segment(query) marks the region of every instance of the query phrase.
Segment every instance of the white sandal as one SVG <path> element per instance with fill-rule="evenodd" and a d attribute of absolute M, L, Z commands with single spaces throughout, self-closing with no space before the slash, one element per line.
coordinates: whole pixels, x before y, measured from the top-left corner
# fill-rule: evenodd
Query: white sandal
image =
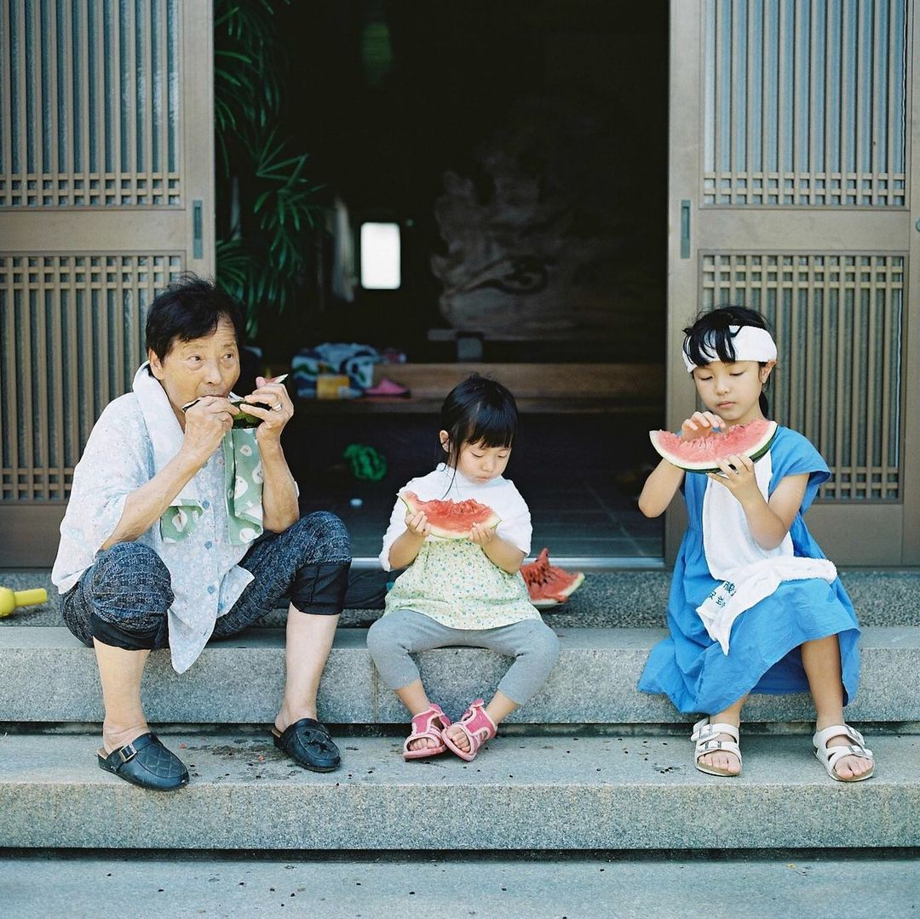
<path fill-rule="evenodd" d="M 698 770 L 704 773 L 717 776 L 732 777 L 740 775 L 742 759 L 739 743 L 739 729 L 731 724 L 723 723 L 712 724 L 707 716 L 694 725 L 690 740 L 696 741 L 695 754 L 695 765 Z M 735 773 L 713 766 L 700 763 L 701 756 L 717 751 L 725 751 L 738 757 L 739 765 L 739 771 Z M 733 740 L 727 741 L 718 739 L 719 734 L 728 734 Z"/>
<path fill-rule="evenodd" d="M 847 782 L 856 782 L 870 778 L 874 773 L 874 757 L 872 751 L 865 747 L 863 735 L 855 729 L 845 724 L 831 726 L 813 734 L 813 742 L 816 757 L 824 766 L 829 776 L 836 781 Z M 843 777 L 834 770 L 839 759 L 852 755 L 869 760 L 872 766 L 868 771 L 859 775 L 850 777 Z M 852 740 L 852 744 L 827 747 L 827 741 L 836 736 L 845 736 Z"/>

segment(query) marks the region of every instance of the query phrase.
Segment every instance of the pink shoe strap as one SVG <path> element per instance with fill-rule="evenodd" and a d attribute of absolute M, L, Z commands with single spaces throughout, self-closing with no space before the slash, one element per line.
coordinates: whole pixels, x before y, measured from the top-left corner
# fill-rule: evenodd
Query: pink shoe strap
<path fill-rule="evenodd" d="M 445 715 L 442 709 L 436 704 L 432 703 L 429 709 L 413 717 L 411 721 L 413 735 L 425 735 L 449 727 L 451 723 L 449 718 Z M 439 722 L 439 726 L 434 728 L 434 724 Z"/>
<path fill-rule="evenodd" d="M 478 699 L 473 702 L 461 718 L 459 725 L 469 737 L 476 749 L 483 743 L 496 735 L 497 727 L 493 720 L 484 709 L 484 700 Z"/>

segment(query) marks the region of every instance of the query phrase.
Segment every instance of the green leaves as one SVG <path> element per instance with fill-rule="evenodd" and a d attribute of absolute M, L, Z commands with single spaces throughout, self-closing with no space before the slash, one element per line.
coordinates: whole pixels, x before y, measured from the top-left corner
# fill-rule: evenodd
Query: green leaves
<path fill-rule="evenodd" d="M 220 229 L 217 247 L 217 282 L 245 305 L 249 336 L 257 334 L 259 312 L 267 308 L 282 311 L 296 295 L 312 264 L 315 234 L 322 231 L 322 211 L 317 195 L 325 186 L 313 182 L 305 175 L 309 154 L 291 150 L 292 140 L 284 135 L 283 87 L 289 64 L 276 37 L 278 25 L 274 9 L 288 0 L 215 0 L 215 124 L 218 160 L 218 196 L 230 203 L 228 224 Z"/>

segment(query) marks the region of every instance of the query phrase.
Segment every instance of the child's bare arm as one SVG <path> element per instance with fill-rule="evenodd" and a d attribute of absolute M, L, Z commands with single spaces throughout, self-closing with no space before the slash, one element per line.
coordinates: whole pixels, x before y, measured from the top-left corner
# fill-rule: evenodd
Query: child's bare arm
<path fill-rule="evenodd" d="M 730 491 L 742 506 L 752 537 L 763 549 L 772 550 L 781 544 L 789 530 L 801 506 L 809 476 L 805 473 L 783 477 L 767 502 L 757 485 L 753 461 L 749 458 L 735 455 L 719 463 L 721 473 L 711 473 L 708 477 Z"/>
<path fill-rule="evenodd" d="M 489 527 L 476 523 L 472 527 L 471 541 L 480 546 L 488 558 L 498 567 L 510 574 L 514 574 L 520 569 L 526 554 L 512 543 L 498 536 L 493 527 Z"/>
<path fill-rule="evenodd" d="M 662 460 L 646 481 L 639 498 L 639 509 L 646 517 L 655 518 L 666 510 L 684 479 L 684 471 L 666 461 Z M 715 428 L 724 428 L 725 424 L 720 417 L 710 412 L 695 412 L 692 416 L 684 421 L 681 426 L 681 439 L 689 441 L 710 435 Z"/>
<path fill-rule="evenodd" d="M 808 474 L 790 475 L 783 478 L 767 502 L 759 491 L 756 496 L 742 504 L 751 533 L 755 541 L 763 548 L 769 550 L 776 548 L 782 543 L 800 509 L 808 480 Z"/>
<path fill-rule="evenodd" d="M 660 516 L 667 508 L 680 486 L 685 475 L 684 471 L 662 459 L 658 466 L 648 477 L 640 495 L 638 505 L 641 512 L 647 517 L 652 518 Z"/>
<path fill-rule="evenodd" d="M 390 547 L 389 556 L 390 567 L 394 569 L 407 567 L 415 560 L 426 537 L 430 533 L 431 527 L 424 512 L 420 512 L 406 519 L 406 531 L 399 536 Z"/>

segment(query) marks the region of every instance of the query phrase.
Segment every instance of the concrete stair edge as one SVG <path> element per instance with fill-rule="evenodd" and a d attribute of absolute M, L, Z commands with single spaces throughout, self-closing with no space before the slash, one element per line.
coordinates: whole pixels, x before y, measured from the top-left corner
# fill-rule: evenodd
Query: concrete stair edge
<path fill-rule="evenodd" d="M 522 724 L 666 724 L 694 720 L 692 715 L 679 714 L 665 697 L 642 694 L 635 688 L 650 649 L 666 632 L 660 629 L 560 629 L 561 657 L 547 684 L 536 697 L 510 720 Z M 190 671 L 178 676 L 171 668 L 167 652 L 154 652 L 148 665 L 143 692 L 145 708 L 151 723 L 198 724 L 259 724 L 273 720 L 283 684 L 282 632 L 261 628 L 208 646 Z M 4 690 L 0 695 L 0 722 L 99 722 L 102 718 L 101 693 L 94 654 L 61 626 L 0 630 L 0 670 L 4 675 Z M 920 627 L 869 627 L 863 632 L 861 685 L 856 699 L 847 709 L 847 718 L 856 722 L 920 722 Z M 324 675 L 320 693 L 320 718 L 331 724 L 396 724 L 409 718 L 394 694 L 381 684 L 364 644 L 365 630 L 340 629 Z M 428 692 L 455 718 L 473 698 L 494 691 L 509 661 L 487 650 L 447 648 L 419 654 L 419 664 Z M 780 696 L 753 695 L 745 710 L 745 720 L 768 722 L 810 721 L 814 714 L 808 694 Z"/>
<path fill-rule="evenodd" d="M 733 780 L 704 776 L 692 767 L 690 742 L 660 738 L 496 737 L 472 764 L 448 756 L 422 763 L 403 763 L 398 738 L 362 738 L 343 741 L 344 766 L 336 773 L 320 775 L 301 770 L 275 750 L 268 739 L 190 736 L 169 745 L 187 762 L 193 779 L 189 787 L 173 794 L 152 794 L 97 769 L 93 740 L 84 736 L 8 736 L 0 739 L 0 847 L 184 849 L 414 850 L 557 849 L 699 849 L 903 847 L 920 845 L 920 781 L 914 768 L 920 754 L 920 737 L 877 737 L 871 741 L 879 763 L 874 779 L 847 785 L 829 780 L 803 737 L 749 737 L 745 742 L 745 774 Z M 449 809 L 452 819 L 432 820 Z"/>

